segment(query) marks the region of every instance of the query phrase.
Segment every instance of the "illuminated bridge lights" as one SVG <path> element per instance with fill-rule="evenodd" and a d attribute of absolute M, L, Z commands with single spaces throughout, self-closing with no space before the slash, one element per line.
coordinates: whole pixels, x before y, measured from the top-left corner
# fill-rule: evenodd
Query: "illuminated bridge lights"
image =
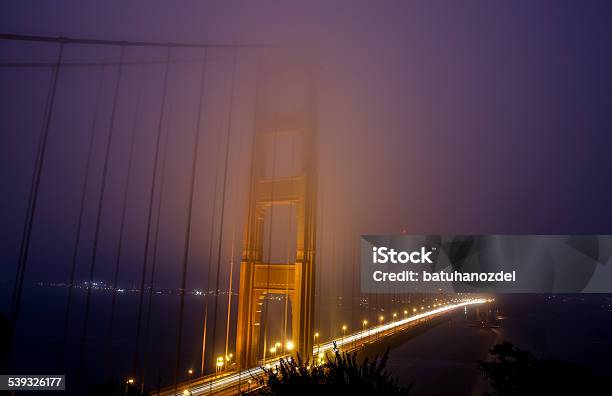
<path fill-rule="evenodd" d="M 313 355 L 317 356 L 317 363 L 322 365 L 326 352 L 333 351 L 334 341 L 338 347 L 379 334 L 424 318 L 455 309 L 460 307 L 491 302 L 491 300 L 483 299 L 471 299 L 460 302 L 455 301 L 454 304 L 440 306 L 430 311 L 422 312 L 406 318 L 394 321 L 348 335 L 344 337 L 317 345 L 313 349 Z M 219 378 L 215 378 L 205 383 L 199 384 L 187 390 L 192 395 L 198 395 L 209 394 L 240 385 L 246 387 L 250 387 L 251 383 L 251 378 L 261 376 L 263 373 L 262 367 L 258 366 L 238 372 Z M 290 355 L 283 355 L 285 356 L 276 357 L 267 361 L 264 366 L 267 370 L 279 365 L 281 359 L 291 359 Z M 183 395 L 184 390 L 176 394 L 170 393 L 168 395 L 175 396 L 179 396 Z M 382 324 L 384 316 L 379 318 Z M 286 348 L 290 345 L 287 341 Z M 421 311 L 425 308 L 421 306 Z"/>

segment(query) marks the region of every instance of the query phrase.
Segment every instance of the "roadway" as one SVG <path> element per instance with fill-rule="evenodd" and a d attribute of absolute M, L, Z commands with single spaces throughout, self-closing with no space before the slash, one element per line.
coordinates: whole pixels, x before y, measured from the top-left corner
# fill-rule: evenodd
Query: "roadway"
<path fill-rule="evenodd" d="M 466 306 L 487 303 L 487 299 L 471 299 L 456 303 L 444 305 L 440 307 L 370 328 L 333 340 L 316 345 L 313 349 L 313 356 L 321 356 L 333 353 L 334 341 L 339 349 L 346 351 L 359 349 L 365 345 L 377 341 L 381 338 L 412 327 L 424 319 L 428 319 Z M 175 396 L 217 394 L 238 394 L 258 387 L 256 379 L 263 374 L 262 367 L 257 366 L 246 370 L 229 372 L 203 377 L 186 383 L 182 383 L 175 387 L 169 387 L 158 394 L 161 396 Z M 281 358 L 290 358 L 290 354 L 265 361 L 265 367 L 270 368 L 276 366 Z"/>

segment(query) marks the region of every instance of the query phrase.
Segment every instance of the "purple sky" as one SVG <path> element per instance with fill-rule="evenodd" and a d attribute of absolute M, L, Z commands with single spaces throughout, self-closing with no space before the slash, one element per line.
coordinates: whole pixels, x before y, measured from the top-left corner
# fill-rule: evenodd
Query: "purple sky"
<path fill-rule="evenodd" d="M 393 233 L 404 228 L 413 233 L 610 233 L 612 229 L 610 202 L 612 165 L 609 156 L 612 139 L 612 10 L 609 2 L 542 1 L 528 2 L 291 1 L 143 2 L 20 1 L 0 6 L 1 32 L 111 39 L 228 43 L 257 43 L 319 49 L 319 101 L 320 227 L 322 261 L 335 259 L 333 251 L 347 251 L 358 234 Z M 64 280 L 72 247 L 84 145 L 88 135 L 98 74 L 83 71 L 73 74 L 60 90 L 61 101 L 51 132 L 53 137 L 41 189 L 41 203 L 33 239 L 34 251 L 28 279 Z M 3 268 L 11 267 L 16 260 L 34 149 L 48 75 L 0 70 L 2 114 L 0 121 L 1 249 Z M 176 104 L 171 123 L 170 184 L 162 217 L 161 267 L 169 286 L 178 285 L 177 264 L 182 243 L 191 141 L 193 134 L 198 67 L 174 69 Z M 130 80 L 121 87 L 118 138 L 111 153 L 110 197 L 120 197 L 125 175 L 126 143 L 133 117 L 138 77 L 144 78 L 144 113 L 138 132 L 142 142 L 137 154 L 134 191 L 145 191 L 152 147 L 146 137 L 154 132 L 162 70 L 153 67 L 143 71 L 125 69 Z M 200 193 L 196 206 L 195 257 L 206 257 L 210 221 L 210 190 L 218 145 L 226 124 L 229 54 L 220 49 L 214 53 L 207 121 L 214 133 L 205 136 Z M 120 198 L 109 199 L 102 221 L 101 277 L 106 279 L 115 254 Z M 131 197 L 127 261 L 141 255 L 143 198 L 137 192 Z M 252 105 L 253 79 L 250 56 L 241 57 L 239 105 L 245 115 Z M 2 44 L 1 61 L 13 61 L 27 55 L 40 60 L 53 59 L 53 48 L 18 49 Z M 246 116 L 237 115 L 234 125 L 233 158 L 244 158 L 249 128 Z M 237 159 L 229 208 L 237 220 L 247 204 L 239 199 L 244 164 Z M 105 70 L 103 107 L 107 113 L 115 70 Z M 86 53 L 75 50 L 70 56 L 116 58 L 118 52 Z M 133 282 L 139 272 L 127 266 L 125 283 Z M 91 233 L 92 211 L 88 212 L 87 232 Z M 105 120 L 101 122 L 97 133 L 102 137 Z M 89 247 L 84 243 L 83 264 Z M 98 163 L 103 151 L 95 151 Z"/>
<path fill-rule="evenodd" d="M 419 234 L 612 234 L 612 160 L 612 1 L 356 1 L 56 1 L 17 1 L 0 3 L 0 32 L 99 39 L 226 44 L 265 44 L 310 53 L 316 49 L 317 85 L 318 181 L 316 328 L 325 340 L 337 334 L 342 322 L 360 320 L 354 313 L 354 297 L 359 293 L 356 248 L 360 234 L 414 233 Z M 126 217 L 118 287 L 140 286 L 155 139 L 161 117 L 165 171 L 157 174 L 164 179 L 164 190 L 155 190 L 152 237 L 159 233 L 149 252 L 156 262 L 156 286 L 180 288 L 191 165 L 198 109 L 202 116 L 193 210 L 192 246 L 187 269 L 187 289 L 214 286 L 207 269 L 216 267 L 216 248 L 221 247 L 220 289 L 228 289 L 231 251 L 239 263 L 247 196 L 255 102 L 256 50 L 235 51 L 219 48 L 206 51 L 190 49 L 172 50 L 165 109 L 160 112 L 164 65 L 125 66 L 121 75 L 102 208 L 94 280 L 112 281 L 115 268 L 131 135 L 136 134 L 133 167 L 127 186 Z M 76 282 L 88 280 L 106 143 L 118 67 L 65 67 L 60 70 L 25 277 L 21 320 L 24 345 L 37 351 L 36 365 L 47 360 L 57 367 L 57 353 L 48 354 L 63 334 L 67 289 L 42 289 L 33 287 L 35 281 L 69 281 L 88 142 L 93 131 L 94 141 L 75 278 Z M 0 313 L 9 311 L 35 155 L 50 76 L 50 68 L 0 68 Z M 130 337 L 114 336 L 128 343 L 142 308 L 152 308 L 156 360 L 174 362 L 179 306 L 177 293 L 140 306 L 134 293 L 117 304 L 116 322 Z M 200 298 L 187 297 L 181 370 L 198 365 L 202 325 Z M 53 62 L 57 54 L 57 45 L 0 41 L 0 62 Z M 118 61 L 120 48 L 69 44 L 65 49 L 65 62 Z M 220 179 L 227 132 L 231 133 L 223 237 L 219 243 L 220 188 L 213 214 L 214 183 Z M 88 338 L 105 333 L 110 312 L 110 292 L 92 299 Z M 207 332 L 210 356 L 225 332 L 226 296 L 219 296 L 217 314 Z M 71 333 L 81 343 L 86 291 L 80 290 L 72 295 Z M 128 48 L 125 60 L 164 60 L 163 48 Z M 116 344 L 117 371 L 122 377 L 131 371 L 131 345 Z M 197 106 L 204 54 L 206 58 L 205 96 L 200 110 Z M 389 301 L 370 295 L 370 309 L 389 308 Z M 231 90 L 233 57 L 237 63 L 233 96 Z M 278 106 L 291 105 L 291 96 L 279 97 Z M 97 354 L 90 354 L 90 367 L 102 362 Z M 232 285 L 237 289 L 239 277 L 236 263 Z M 229 317 L 233 328 L 236 308 Z M 30 355 L 15 349 L 24 360 Z"/>

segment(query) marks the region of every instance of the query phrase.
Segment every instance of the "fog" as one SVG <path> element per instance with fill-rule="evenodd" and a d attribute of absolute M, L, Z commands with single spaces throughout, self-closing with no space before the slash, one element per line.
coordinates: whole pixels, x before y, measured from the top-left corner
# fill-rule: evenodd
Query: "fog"
<path fill-rule="evenodd" d="M 451 4 L 440 2 L 290 1 L 148 2 L 19 2 L 0 6 L 1 32 L 97 39 L 215 44 L 210 48 L 172 48 L 164 103 L 165 48 L 127 48 L 119 77 L 119 47 L 66 44 L 62 62 L 114 63 L 108 66 L 62 66 L 52 115 L 24 284 L 69 281 L 83 182 L 88 177 L 75 280 L 88 279 L 98 210 L 100 217 L 95 279 L 111 283 L 118 253 L 124 194 L 128 191 L 118 286 L 138 288 L 140 283 L 157 132 L 162 131 L 154 196 L 149 263 L 157 263 L 156 287 L 179 288 L 198 113 L 201 119 L 186 289 L 211 288 L 209 269 L 220 252 L 222 290 L 229 288 L 229 264 L 233 256 L 235 272 L 240 260 L 247 205 L 256 94 L 258 60 L 264 50 L 250 45 L 305 52 L 315 72 L 317 95 L 317 157 L 309 159 L 317 163 L 317 299 L 333 301 L 358 294 L 356 249 L 360 234 L 610 233 L 610 150 L 612 71 L 610 4 L 604 1 L 579 4 L 571 1 L 494 3 L 483 1 Z M 0 234 L 2 307 L 8 307 L 17 263 L 38 140 L 41 132 L 53 67 L 1 67 L 0 74 Z M 56 62 L 58 44 L 1 41 L 0 62 Z M 280 253 L 267 252 L 281 262 L 292 225 L 272 224 Z M 104 180 L 107 136 L 112 129 L 113 133 Z M 94 141 L 90 168 L 85 165 L 91 135 Z M 197 104 L 203 75 L 205 90 L 200 109 Z M 132 135 L 135 143 L 131 168 L 128 163 Z M 113 99 L 118 78 L 116 108 L 113 115 Z M 279 106 L 290 102 L 290 96 L 278 99 Z M 105 193 L 101 207 L 98 200 L 104 183 Z M 279 209 L 281 218 L 291 210 Z"/>

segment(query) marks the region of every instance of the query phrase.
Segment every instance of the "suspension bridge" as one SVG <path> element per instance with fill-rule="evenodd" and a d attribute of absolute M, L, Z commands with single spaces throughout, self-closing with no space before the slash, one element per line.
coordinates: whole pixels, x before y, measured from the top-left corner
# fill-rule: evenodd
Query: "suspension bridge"
<path fill-rule="evenodd" d="M 16 174 L 27 181 L 17 199 L 24 220 L 19 225 L 8 317 L 17 340 L 30 273 L 43 273 L 58 260 L 42 260 L 36 253 L 45 230 L 64 247 L 62 264 L 50 269 L 62 281 L 64 293 L 58 324 L 58 368 L 84 375 L 92 361 L 102 361 L 104 375 L 153 394 L 239 393 L 255 388 L 253 380 L 282 357 L 309 356 L 315 364 L 336 347 L 352 351 L 462 307 L 487 302 L 470 296 L 422 295 L 359 295 L 356 268 L 356 235 L 347 214 L 336 221 L 343 201 L 326 186 L 338 182 L 320 172 L 318 133 L 319 66 L 316 51 L 250 45 L 142 42 L 0 34 L 5 55 L 0 61 L 0 77 L 10 82 L 13 117 L 2 133 L 21 137 L 20 144 L 30 155 Z M 103 324 L 99 318 L 98 279 L 106 279 Z M 135 302 L 124 316 L 126 284 L 130 284 Z M 159 305 L 163 295 L 171 296 L 173 321 L 167 319 L 169 307 Z M 67 200 L 65 215 L 52 216 L 63 207 L 59 200 Z M 160 346 L 173 337 L 172 349 Z M 11 353 L 20 353 L 17 341 Z M 163 330 L 173 327 L 173 336 Z"/>

